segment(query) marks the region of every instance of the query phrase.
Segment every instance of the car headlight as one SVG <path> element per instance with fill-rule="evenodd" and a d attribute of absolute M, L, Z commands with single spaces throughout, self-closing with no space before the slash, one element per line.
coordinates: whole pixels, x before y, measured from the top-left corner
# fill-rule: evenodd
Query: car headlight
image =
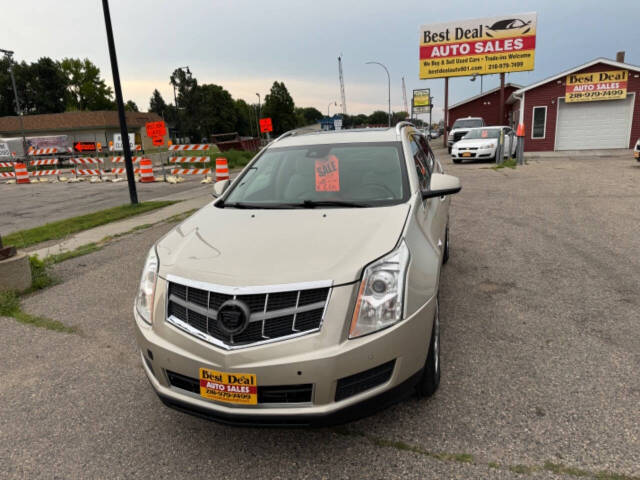
<path fill-rule="evenodd" d="M 147 323 L 152 324 L 153 303 L 156 285 L 159 262 L 154 245 L 149 252 L 142 273 L 138 292 L 135 303 L 135 306 L 138 313 Z"/>
<path fill-rule="evenodd" d="M 354 338 L 369 334 L 388 327 L 402 320 L 404 303 L 404 290 L 406 278 L 406 273 L 409 262 L 409 250 L 403 240 L 400 245 L 392 252 L 374 262 L 365 268 L 350 328 L 349 338 Z"/>

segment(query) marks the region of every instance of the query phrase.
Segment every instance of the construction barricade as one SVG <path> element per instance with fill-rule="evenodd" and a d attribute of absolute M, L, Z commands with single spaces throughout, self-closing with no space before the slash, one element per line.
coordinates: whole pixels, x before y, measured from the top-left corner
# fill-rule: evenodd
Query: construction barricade
<path fill-rule="evenodd" d="M 78 180 L 78 177 L 91 176 L 97 176 L 101 180 L 105 172 L 99 167 L 97 168 L 86 168 L 82 169 L 78 168 L 71 170 L 71 173 L 74 174 L 76 180 Z M 74 157 L 69 159 L 69 162 L 73 165 L 100 165 L 104 164 L 104 159 L 97 157 Z"/>
<path fill-rule="evenodd" d="M 186 156 L 184 157 L 169 157 L 169 163 L 183 165 L 179 168 L 173 168 L 171 171 L 172 178 L 166 178 L 169 183 L 176 183 L 172 180 L 181 181 L 181 175 L 203 175 L 202 183 L 211 183 L 212 180 L 210 176 L 211 168 L 203 167 L 210 162 L 209 156 Z M 210 148 L 210 144 L 179 144 L 177 145 L 169 145 L 168 150 L 171 151 L 205 151 Z M 194 164 L 200 164 L 201 168 L 190 168 Z M 184 165 L 189 165 L 189 168 L 184 167 Z"/>

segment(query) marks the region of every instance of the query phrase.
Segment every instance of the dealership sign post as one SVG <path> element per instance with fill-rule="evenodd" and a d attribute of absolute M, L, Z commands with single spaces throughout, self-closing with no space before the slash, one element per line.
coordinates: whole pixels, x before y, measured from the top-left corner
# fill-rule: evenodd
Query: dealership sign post
<path fill-rule="evenodd" d="M 448 77 L 493 74 L 510 72 L 534 70 L 537 21 L 537 13 L 518 14 L 471 20 L 456 21 L 421 26 L 420 31 L 419 46 L 420 79 L 445 78 L 445 147 L 446 145 L 446 127 L 448 127 Z"/>
<path fill-rule="evenodd" d="M 628 70 L 615 70 L 617 71 L 598 72 L 571 74 L 566 77 L 565 103 L 578 102 L 622 99 L 626 98 L 627 94 Z"/>

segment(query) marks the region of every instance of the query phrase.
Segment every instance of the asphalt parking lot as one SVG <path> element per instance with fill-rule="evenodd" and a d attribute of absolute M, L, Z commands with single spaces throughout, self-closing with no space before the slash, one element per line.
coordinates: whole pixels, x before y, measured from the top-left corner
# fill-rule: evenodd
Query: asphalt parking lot
<path fill-rule="evenodd" d="M 47 223 L 129 203 L 128 182 L 112 183 L 108 182 L 98 183 L 81 182 L 72 184 L 62 183 L 40 183 L 25 185 L 0 184 L 0 196 L 2 204 L 2 213 L 0 217 L 0 234 L 6 234 L 19 230 L 31 228 L 42 224 L 44 218 Z M 183 183 L 171 184 L 162 182 L 154 183 L 136 183 L 139 202 L 160 199 L 180 199 L 200 194 L 207 189 L 211 190 L 211 185 L 200 185 L 201 177 L 187 177 Z"/>
<path fill-rule="evenodd" d="M 452 164 L 441 153 L 447 172 L 461 176 L 463 191 L 452 200 L 452 255 L 441 280 L 442 353 L 443 375 L 439 391 L 429 400 L 408 399 L 377 414 L 339 428 L 307 430 L 234 428 L 205 421 L 164 408 L 145 379 L 135 344 L 131 309 L 146 251 L 170 226 L 160 225 L 123 238 L 96 253 L 66 261 L 54 267 L 62 283 L 25 299 L 24 309 L 79 328 L 79 334 L 65 334 L 23 325 L 12 319 L 0 318 L 0 476 L 11 478 L 189 477 L 254 478 L 586 478 L 619 479 L 640 478 L 640 274 L 640 164 L 630 159 L 577 158 L 534 161 L 516 169 L 493 170 L 490 163 Z"/>

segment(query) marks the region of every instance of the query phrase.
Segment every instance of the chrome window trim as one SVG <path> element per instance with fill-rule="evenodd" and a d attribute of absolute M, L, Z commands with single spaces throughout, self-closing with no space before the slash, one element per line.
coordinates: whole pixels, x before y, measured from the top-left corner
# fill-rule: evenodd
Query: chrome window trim
<path fill-rule="evenodd" d="M 172 274 L 167 274 L 166 277 L 160 277 L 169 282 L 177 283 L 191 287 L 229 295 L 241 295 L 252 294 L 273 293 L 290 291 L 332 287 L 334 281 L 328 280 L 280 284 L 257 286 L 228 286 L 188 279 Z"/>

